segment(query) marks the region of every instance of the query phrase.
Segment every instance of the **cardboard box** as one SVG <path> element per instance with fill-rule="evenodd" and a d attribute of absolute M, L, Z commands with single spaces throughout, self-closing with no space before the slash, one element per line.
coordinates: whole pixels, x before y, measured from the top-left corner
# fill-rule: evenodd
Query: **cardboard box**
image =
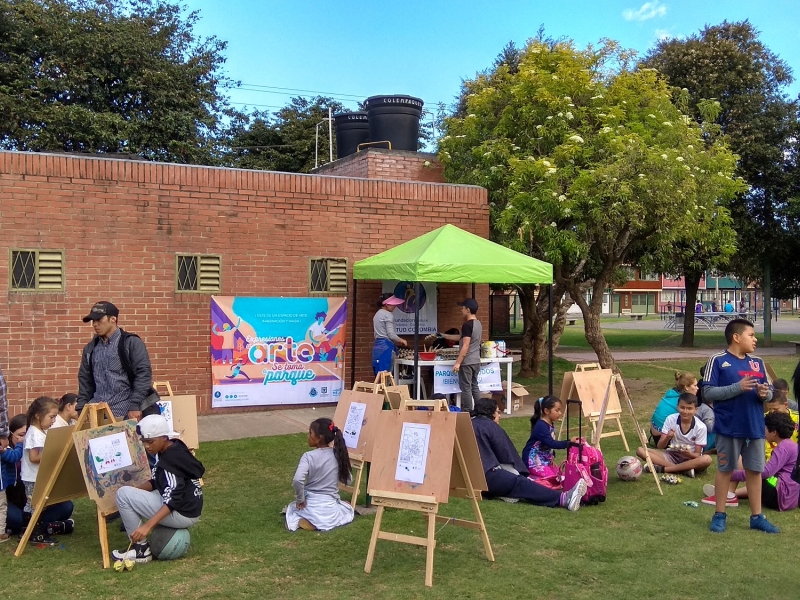
<path fill-rule="evenodd" d="M 518 410 L 522 408 L 524 404 L 524 397 L 530 394 L 525 387 L 518 383 L 512 383 L 511 391 L 512 397 L 512 412 Z"/>

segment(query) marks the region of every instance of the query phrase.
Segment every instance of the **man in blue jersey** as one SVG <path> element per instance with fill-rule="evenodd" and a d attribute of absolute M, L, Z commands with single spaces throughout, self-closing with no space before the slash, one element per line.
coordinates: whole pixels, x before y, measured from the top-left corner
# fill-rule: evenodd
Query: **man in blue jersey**
<path fill-rule="evenodd" d="M 761 512 L 761 476 L 765 463 L 765 440 L 764 403 L 773 397 L 763 360 L 750 354 L 755 351 L 757 341 L 752 322 L 738 317 L 726 325 L 725 335 L 728 346 L 726 351 L 711 356 L 707 364 L 703 384 L 703 397 L 714 403 L 716 443 L 718 463 L 715 485 L 715 490 L 727 490 L 738 460 L 741 456 L 746 475 L 751 510 L 750 528 L 768 533 L 779 533 L 780 529 L 769 522 Z M 726 528 L 726 493 L 718 493 L 716 497 L 716 511 L 712 519 L 710 528 L 711 532 L 722 533 Z"/>

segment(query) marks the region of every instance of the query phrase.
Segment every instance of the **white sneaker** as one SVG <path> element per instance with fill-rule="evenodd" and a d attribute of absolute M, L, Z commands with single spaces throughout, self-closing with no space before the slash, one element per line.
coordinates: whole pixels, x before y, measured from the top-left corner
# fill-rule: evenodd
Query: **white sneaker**
<path fill-rule="evenodd" d="M 153 559 L 149 544 L 145 542 L 141 544 L 134 544 L 131 550 L 126 551 L 122 550 L 116 550 L 112 551 L 112 558 L 115 560 L 132 560 L 137 563 L 145 563 L 149 562 Z"/>
<path fill-rule="evenodd" d="M 518 503 L 519 499 L 518 498 L 504 497 L 500 496 L 499 499 L 505 502 L 510 503 Z"/>
<path fill-rule="evenodd" d="M 580 507 L 580 502 L 587 489 L 587 485 L 584 479 L 581 478 L 572 489 L 567 492 L 566 502 L 565 506 L 569 511 L 576 512 Z"/>

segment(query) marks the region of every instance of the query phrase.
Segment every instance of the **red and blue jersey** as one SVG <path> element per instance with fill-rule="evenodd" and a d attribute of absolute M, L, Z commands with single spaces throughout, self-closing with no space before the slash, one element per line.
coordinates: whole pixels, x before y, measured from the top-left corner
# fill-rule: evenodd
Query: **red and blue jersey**
<path fill-rule="evenodd" d="M 729 399 L 716 401 L 713 407 L 715 418 L 713 432 L 725 436 L 746 439 L 765 439 L 765 430 L 763 400 L 758 396 L 756 388 L 748 391 L 741 391 L 735 396 Z M 725 387 L 737 384 L 745 377 L 753 377 L 759 385 L 769 381 L 763 361 L 758 357 L 747 355 L 742 359 L 726 351 L 711 356 L 707 364 L 702 387 Z"/>

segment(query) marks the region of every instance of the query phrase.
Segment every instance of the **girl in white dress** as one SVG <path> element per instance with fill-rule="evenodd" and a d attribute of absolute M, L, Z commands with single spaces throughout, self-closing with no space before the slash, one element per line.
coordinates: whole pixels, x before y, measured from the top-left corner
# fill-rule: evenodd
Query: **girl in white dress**
<path fill-rule="evenodd" d="M 339 496 L 338 483 L 349 483 L 351 476 L 351 466 L 348 452 L 341 431 L 330 419 L 320 418 L 310 424 L 308 436 L 308 446 L 314 449 L 302 455 L 293 480 L 296 499 L 286 508 L 286 526 L 291 532 L 299 529 L 326 531 L 351 522 L 354 517 L 354 511 L 350 504 L 343 502 Z"/>

